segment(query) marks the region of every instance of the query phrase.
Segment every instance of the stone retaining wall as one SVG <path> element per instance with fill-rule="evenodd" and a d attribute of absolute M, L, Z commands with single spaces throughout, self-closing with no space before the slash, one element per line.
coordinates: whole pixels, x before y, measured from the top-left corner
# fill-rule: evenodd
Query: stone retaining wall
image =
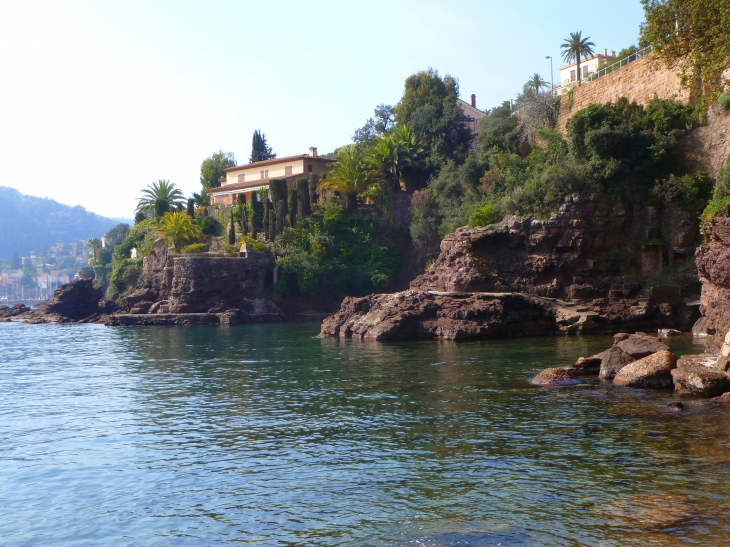
<path fill-rule="evenodd" d="M 660 99 L 674 99 L 686 103 L 692 101 L 692 97 L 688 90 L 682 88 L 677 70 L 667 69 L 665 65 L 657 61 L 655 56 L 650 54 L 593 81 L 584 83 L 581 87 L 574 87 L 572 101 L 572 105 L 567 93 L 562 96 L 560 112 L 557 124 L 558 130 L 564 131 L 568 120 L 576 113 L 590 104 L 603 104 L 616 101 L 621 97 L 625 97 L 640 104 L 647 104 L 655 95 Z"/>

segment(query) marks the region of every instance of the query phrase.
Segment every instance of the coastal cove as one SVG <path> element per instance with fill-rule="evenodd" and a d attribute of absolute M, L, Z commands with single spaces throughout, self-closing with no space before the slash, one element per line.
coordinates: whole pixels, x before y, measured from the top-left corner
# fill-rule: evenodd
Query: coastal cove
<path fill-rule="evenodd" d="M 702 399 L 685 399 L 681 413 L 665 406 L 681 398 L 667 390 L 633 390 L 590 379 L 559 387 L 535 387 L 529 381 L 542 368 L 566 365 L 611 346 L 611 336 L 578 336 L 460 342 L 438 341 L 372 342 L 318 337 L 319 324 L 306 323 L 201 327 L 107 327 L 92 324 L 38 325 L 4 323 L 0 325 L 0 350 L 5 358 L 0 373 L 0 414 L 5 424 L 0 469 L 0 543 L 15 545 L 212 545 L 234 542 L 245 545 L 510 546 L 567 545 L 724 545 L 730 540 L 724 484 L 730 480 L 730 417 L 725 406 Z M 703 350 L 688 336 L 666 341 L 678 356 Z"/>

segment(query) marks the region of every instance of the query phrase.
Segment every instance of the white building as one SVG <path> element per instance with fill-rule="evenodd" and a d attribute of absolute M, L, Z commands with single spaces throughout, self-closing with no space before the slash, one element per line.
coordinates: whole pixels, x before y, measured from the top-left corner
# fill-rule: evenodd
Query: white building
<path fill-rule="evenodd" d="M 602 54 L 596 54 L 586 59 L 581 59 L 580 65 L 581 75 L 581 79 L 587 78 L 591 73 L 599 70 L 605 66 L 614 62 L 617 60 L 615 51 L 610 51 L 610 55 L 606 48 Z M 566 89 L 578 82 L 577 67 L 577 62 L 560 67 L 560 88 Z"/>

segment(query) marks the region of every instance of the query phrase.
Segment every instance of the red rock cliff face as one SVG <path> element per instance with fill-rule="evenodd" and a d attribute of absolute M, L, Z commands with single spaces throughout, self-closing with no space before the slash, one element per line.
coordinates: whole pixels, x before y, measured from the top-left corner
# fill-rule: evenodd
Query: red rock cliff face
<path fill-rule="evenodd" d="M 461 228 L 445 237 L 441 245 L 441 255 L 426 272 L 411 282 L 411 289 L 445 291 L 518 291 L 583 301 L 606 296 L 613 277 L 634 274 L 653 275 L 664 263 L 682 264 L 693 254 L 701 239 L 697 222 L 676 206 L 657 207 L 649 205 L 628 207 L 619 200 L 608 201 L 599 195 L 589 200 L 574 198 L 573 202 L 563 205 L 559 213 L 547 221 L 510 216 L 496 227 Z M 665 243 L 658 245 L 640 245 L 642 241 L 658 241 L 662 238 Z"/>
<path fill-rule="evenodd" d="M 718 348 L 722 345 L 725 335 L 730 329 L 730 218 L 716 218 L 711 226 L 707 231 L 708 241 L 697 248 L 696 261 L 702 289 L 700 310 L 703 316 L 695 325 L 692 331 L 698 334 L 708 334 L 711 338 L 711 342 Z"/>

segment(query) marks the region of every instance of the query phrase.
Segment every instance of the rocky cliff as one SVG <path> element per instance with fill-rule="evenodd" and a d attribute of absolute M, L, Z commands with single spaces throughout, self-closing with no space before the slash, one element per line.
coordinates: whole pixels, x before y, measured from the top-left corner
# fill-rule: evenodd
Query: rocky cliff
<path fill-rule="evenodd" d="M 682 285 L 644 287 L 640 281 L 662 274 L 664 267 L 692 266 L 690 260 L 701 238 L 697 222 L 677 206 L 628 205 L 597 195 L 585 200 L 575 196 L 550 219 L 541 220 L 512 216 L 495 226 L 459 229 L 442 240 L 440 255 L 427 271 L 411 282 L 411 290 L 397 295 L 375 295 L 361 299 L 347 299 L 339 312 L 326 320 L 321 331 L 325 335 L 350 336 L 378 339 L 409 336 L 433 336 L 447 338 L 503 336 L 507 331 L 513 335 L 562 330 L 570 332 L 615 332 L 619 330 L 648 330 L 660 327 L 688 330 L 699 316 L 698 303 L 700 288 L 695 275 L 688 275 Z M 530 307 L 515 297 L 508 303 L 495 294 L 500 292 L 521 293 L 522 299 L 537 298 L 547 315 L 521 314 Z M 511 319 L 494 311 L 483 314 L 484 302 L 496 299 L 520 319 L 510 328 Z M 563 320 L 572 310 L 591 315 L 590 321 Z M 542 322 L 552 316 L 552 327 L 548 330 Z"/>
<path fill-rule="evenodd" d="M 694 334 L 708 335 L 712 345 L 718 348 L 722 345 L 725 334 L 730 328 L 730 219 L 722 217 L 714 218 L 712 225 L 706 228 L 707 241 L 698 247 L 696 254 L 696 260 L 700 281 L 702 285 L 700 310 L 703 316 L 693 327 Z"/>

